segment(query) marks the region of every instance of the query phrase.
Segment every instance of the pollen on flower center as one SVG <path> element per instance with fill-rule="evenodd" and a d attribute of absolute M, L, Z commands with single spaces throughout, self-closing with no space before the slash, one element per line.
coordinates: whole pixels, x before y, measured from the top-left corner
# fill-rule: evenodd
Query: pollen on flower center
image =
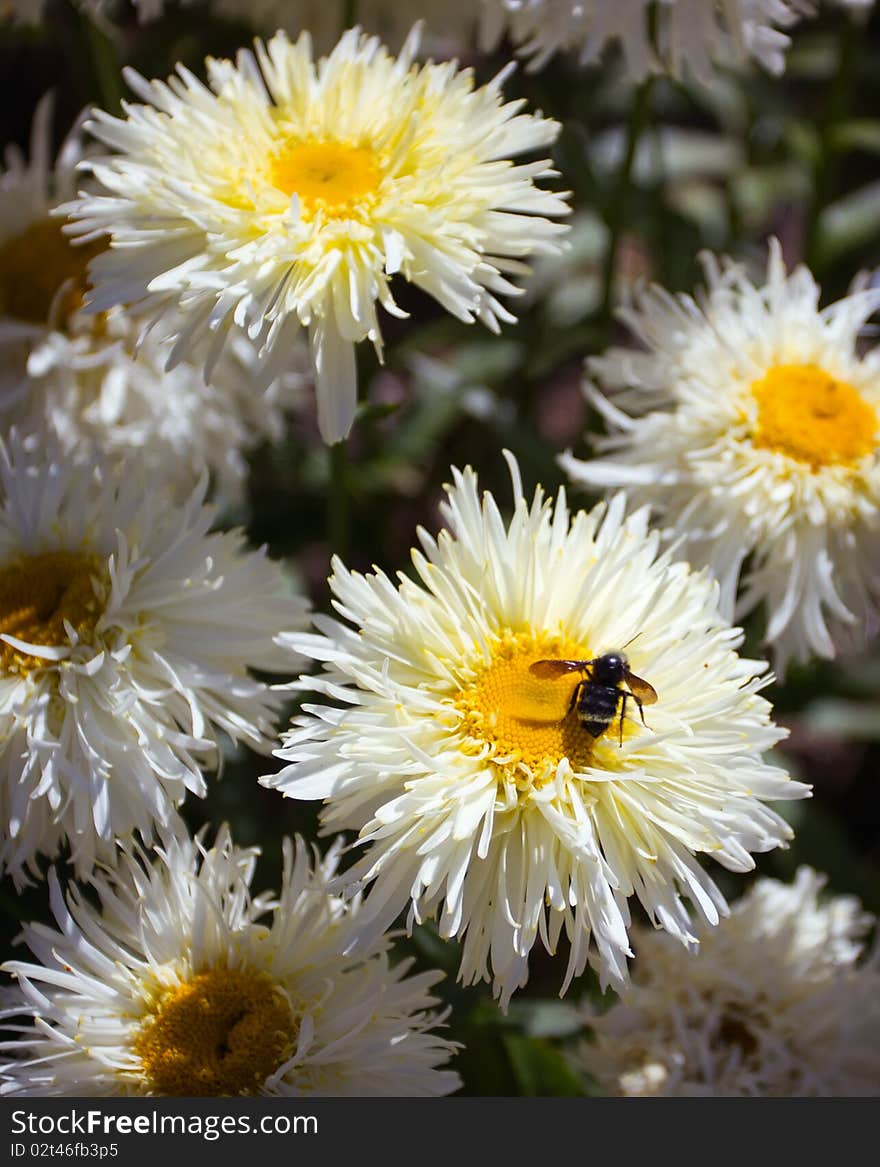
<path fill-rule="evenodd" d="M 813 469 L 832 464 L 852 464 L 873 451 L 877 440 L 878 414 L 851 384 L 836 379 L 815 365 L 779 365 L 770 369 L 764 377 L 752 385 L 752 393 L 758 405 L 757 427 L 752 439 L 756 446 L 777 451 L 797 460 L 809 463 Z"/>
<path fill-rule="evenodd" d="M 0 569 L 0 632 L 35 645 L 56 646 L 70 644 L 71 638 L 66 625 L 72 626 L 80 640 L 87 638 L 94 628 L 103 611 L 105 602 L 100 587 L 96 590 L 95 581 L 100 578 L 101 561 L 98 556 L 82 552 L 56 551 L 21 558 Z M 0 667 L 6 672 L 25 673 L 46 664 L 44 659 L 24 652 L 4 642 L 0 642 Z"/>
<path fill-rule="evenodd" d="M 572 698 L 581 676 L 575 672 L 556 679 L 539 678 L 530 672 L 530 665 L 541 659 L 588 659 L 590 654 L 583 645 L 563 638 L 510 632 L 501 638 L 493 648 L 490 659 L 477 668 L 475 679 L 458 694 L 455 705 L 464 714 L 465 748 L 472 753 L 487 753 L 497 765 L 509 768 L 518 785 L 542 785 L 552 778 L 560 761 L 566 757 L 574 771 L 595 763 L 593 756 L 594 741 L 581 724 L 572 705 Z"/>
<path fill-rule="evenodd" d="M 307 207 L 317 203 L 330 216 L 342 216 L 375 190 L 381 178 L 381 171 L 371 148 L 330 141 L 296 141 L 288 144 L 271 161 L 271 176 L 273 184 L 289 195 L 297 195 Z"/>
<path fill-rule="evenodd" d="M 63 231 L 61 220 L 45 218 L 31 223 L 24 232 L 0 245 L 0 313 L 29 323 L 47 325 L 64 331 L 72 315 L 82 308 L 85 294 L 88 289 L 87 266 L 91 259 L 103 249 L 103 243 L 73 246 Z"/>
<path fill-rule="evenodd" d="M 267 973 L 221 967 L 199 973 L 167 992 L 141 1026 L 133 1046 L 151 1092 L 167 1096 L 230 1096 L 256 1094 L 267 1078 L 288 1059 L 294 1047 L 298 1026 L 286 997 Z"/>

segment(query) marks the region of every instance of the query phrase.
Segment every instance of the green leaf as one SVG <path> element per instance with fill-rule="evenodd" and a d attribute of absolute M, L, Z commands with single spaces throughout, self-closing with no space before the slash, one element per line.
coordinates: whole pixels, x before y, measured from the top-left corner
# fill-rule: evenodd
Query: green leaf
<path fill-rule="evenodd" d="M 502 1039 L 520 1095 L 536 1097 L 570 1097 L 583 1096 L 585 1092 L 582 1083 L 560 1050 L 545 1038 L 534 1038 L 518 1034 L 505 1034 Z"/>
<path fill-rule="evenodd" d="M 831 129 L 829 138 L 832 148 L 840 152 L 859 150 L 874 154 L 880 154 L 880 120 L 867 118 L 847 120 Z"/>
<path fill-rule="evenodd" d="M 862 703 L 834 697 L 823 697 L 810 703 L 803 715 L 804 724 L 814 734 L 837 739 L 847 739 L 851 741 L 880 741 L 880 706 L 871 702 Z"/>
<path fill-rule="evenodd" d="M 508 1018 L 520 1028 L 527 1036 L 539 1038 L 555 1038 L 568 1037 L 583 1030 L 583 1019 L 580 1011 L 574 1003 L 551 1000 L 513 1000 L 509 1007 Z"/>
<path fill-rule="evenodd" d="M 880 236 L 880 181 L 875 181 L 852 193 L 848 194 L 825 208 L 819 219 L 817 251 L 820 258 L 816 266 L 826 265 L 846 253 L 863 248 L 872 240 Z"/>
<path fill-rule="evenodd" d="M 740 174 L 733 177 L 732 181 L 735 201 L 747 229 L 758 230 L 763 228 L 783 203 L 803 201 L 810 196 L 810 184 L 807 174 L 802 166 L 787 162 L 744 169 Z"/>
<path fill-rule="evenodd" d="M 822 142 L 821 137 L 816 127 L 810 123 L 792 120 L 785 124 L 784 136 L 791 155 L 812 167 L 816 166 L 820 163 L 822 155 Z"/>

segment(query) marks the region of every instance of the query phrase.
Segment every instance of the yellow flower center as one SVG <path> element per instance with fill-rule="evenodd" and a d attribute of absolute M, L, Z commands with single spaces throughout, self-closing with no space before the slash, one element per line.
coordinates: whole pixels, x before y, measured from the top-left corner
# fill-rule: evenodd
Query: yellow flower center
<path fill-rule="evenodd" d="M 297 194 L 306 209 L 312 210 L 319 206 L 330 217 L 344 217 L 361 201 L 376 190 L 381 177 L 380 168 L 371 148 L 330 141 L 294 141 L 285 146 L 271 161 L 271 180 L 275 186 L 289 195 Z"/>
<path fill-rule="evenodd" d="M 216 968 L 196 974 L 161 997 L 153 1013 L 143 1022 L 133 1047 L 151 1092 L 166 1096 L 228 1096 L 256 1094 L 268 1077 L 284 1063 L 293 1051 L 298 1027 L 286 996 L 265 972 Z"/>
<path fill-rule="evenodd" d="M 0 245 L 0 314 L 38 325 L 50 324 L 53 328 L 64 330 L 72 316 L 83 307 L 85 293 L 88 289 L 87 268 L 89 261 L 103 249 L 103 243 L 96 243 L 74 246 L 62 232 L 62 221 L 47 218 L 33 222 L 22 234 Z"/>
<path fill-rule="evenodd" d="M 103 612 L 105 600 L 101 594 L 100 557 L 82 552 L 56 551 L 21 558 L 0 570 L 0 632 L 34 645 L 49 646 L 68 645 L 71 640 L 65 624 L 72 626 L 80 640 L 87 639 Z M 46 659 L 31 655 L 0 640 L 0 667 L 6 672 L 26 673 L 46 664 Z"/>
<path fill-rule="evenodd" d="M 589 659 L 591 654 L 583 644 L 561 637 L 508 633 L 495 644 L 489 661 L 477 669 L 476 679 L 459 693 L 454 704 L 464 714 L 465 750 L 473 755 L 487 752 L 494 762 L 505 769 L 521 788 L 540 786 L 551 780 L 561 759 L 567 758 L 574 772 L 596 763 L 593 754 L 595 741 L 582 726 L 572 705 L 572 698 L 582 676 L 576 671 L 551 679 L 536 676 L 530 670 L 531 664 L 543 659 Z"/>
<path fill-rule="evenodd" d="M 764 377 L 751 386 L 758 408 L 757 428 L 753 436 L 754 444 L 810 464 L 813 470 L 832 464 L 851 465 L 874 450 L 877 439 L 878 419 L 876 410 L 848 383 L 837 380 L 820 368 L 810 365 L 779 365 L 770 369 Z"/>

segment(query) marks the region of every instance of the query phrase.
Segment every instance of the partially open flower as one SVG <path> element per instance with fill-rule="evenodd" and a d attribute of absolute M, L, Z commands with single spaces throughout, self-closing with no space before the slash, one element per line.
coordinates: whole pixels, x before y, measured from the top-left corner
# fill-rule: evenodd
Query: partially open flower
<path fill-rule="evenodd" d="M 804 866 L 791 885 L 764 878 L 732 906 L 731 916 L 715 929 L 699 929 L 699 949 L 692 955 L 663 935 L 640 927 L 633 937 L 637 955 L 632 985 L 622 1000 L 603 1013 L 587 1008 L 584 1021 L 594 1030 L 593 1040 L 582 1042 L 575 1056 L 576 1064 L 592 1073 L 609 1093 L 631 1096 L 817 1096 L 880 1095 L 880 965 L 875 958 L 859 961 L 872 920 L 853 897 L 818 898 L 826 880 Z"/>

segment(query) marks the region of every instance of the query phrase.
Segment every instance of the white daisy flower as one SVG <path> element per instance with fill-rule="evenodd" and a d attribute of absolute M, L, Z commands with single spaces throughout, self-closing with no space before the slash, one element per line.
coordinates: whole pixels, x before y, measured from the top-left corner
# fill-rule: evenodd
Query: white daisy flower
<path fill-rule="evenodd" d="M 861 290 L 819 310 L 819 288 L 803 265 L 787 275 L 778 244 L 772 242 L 765 284 L 756 287 L 741 265 L 704 256 L 708 287 L 700 303 L 654 286 L 644 290 L 620 314 L 646 351 L 615 348 L 587 365 L 606 391 L 625 390 L 611 403 L 588 385 L 588 396 L 608 422 L 612 436 L 595 441 L 597 450 L 607 456 L 585 462 L 565 454 L 561 461 L 575 481 L 598 487 L 626 486 L 635 505 L 652 503 L 696 565 L 709 565 L 721 583 L 724 613 L 738 620 L 763 601 L 766 612 L 766 641 L 773 647 L 777 669 L 783 673 L 789 658 L 832 657 L 841 649 L 864 642 L 877 618 L 880 586 L 880 348 L 860 357 L 857 342 L 865 322 L 880 304 L 880 289 Z M 735 604 L 741 573 L 744 590 Z"/>
<path fill-rule="evenodd" d="M 459 1088 L 458 1074 L 442 1067 L 457 1047 L 431 1031 L 445 1020 L 428 990 L 443 977 L 439 971 L 409 975 L 411 961 L 389 962 L 390 940 L 384 936 L 359 957 L 344 956 L 358 908 L 327 892 L 336 864 L 335 852 L 314 866 L 303 840 L 284 840 L 284 869 L 280 897 L 250 894 L 257 849 L 237 849 L 223 828 L 210 851 L 187 837 L 169 840 L 148 859 L 139 849 L 122 854 L 118 869 L 94 876 L 100 911 L 75 887 L 64 900 L 54 870 L 50 876 L 51 902 L 59 930 L 40 924 L 28 925 L 23 935 L 37 962 L 11 961 L 2 967 L 19 979 L 19 1002 L 5 1010 L 7 1016 L 32 1014 L 34 1020 L 3 1046 L 11 1058 L 0 1072 L 2 1093 L 27 1096 L 442 1095 Z"/>
<path fill-rule="evenodd" d="M 651 0 L 483 0 L 482 42 L 492 48 L 506 31 L 522 53 L 531 58 L 530 69 L 541 69 L 556 52 L 579 49 L 581 64 L 594 63 L 602 58 L 611 42 L 620 42 L 628 74 L 635 80 L 660 72 L 680 77 L 688 70 L 701 81 L 711 81 L 716 63 L 745 65 L 753 59 L 773 74 L 782 74 L 790 38 L 781 30 L 791 28 L 805 14 L 814 10 L 810 0 L 665 0 L 656 4 Z"/>
<path fill-rule="evenodd" d="M 295 650 L 324 663 L 324 673 L 300 681 L 334 703 L 305 706 L 278 754 L 291 764 L 261 781 L 299 799 L 324 798 L 326 829 L 358 829 L 366 852 L 345 874 L 348 885 L 374 885 L 359 916 L 366 939 L 386 928 L 409 902 L 411 922 L 439 914 L 440 934 L 464 939 L 460 976 L 468 983 L 491 976 L 503 1003 L 527 980 L 529 952 L 538 938 L 553 953 L 564 929 L 571 945 L 563 991 L 591 959 L 605 983 L 622 984 L 627 974 L 629 897 L 636 896 L 656 923 L 685 943 L 694 937 L 683 894 L 714 924 L 725 901 L 695 857 L 704 852 L 735 872 L 752 869 L 751 853 L 783 845 L 792 832 L 763 801 L 804 797 L 806 788 L 760 758 L 781 737 L 761 696 L 763 662 L 742 660 L 734 653 L 742 635 L 718 618 L 715 582 L 658 552 L 659 536 L 648 532 L 646 510 L 624 519 L 624 499 L 570 516 L 563 491 L 552 504 L 539 488 L 529 505 L 511 458 L 516 512 L 506 525 L 490 493 L 479 500 L 474 472 L 456 472 L 443 513 L 450 527 L 436 538 L 419 531 L 423 552 L 412 552 L 417 581 L 352 573 L 335 559 L 330 584 L 343 623 L 322 615 L 314 620 L 319 634 L 280 638 Z M 641 719 L 628 689 L 648 701 L 651 692 L 633 676 L 601 691 L 590 666 L 566 670 L 565 661 L 587 662 L 626 649 L 631 669 L 660 695 Z M 582 722 L 575 707 L 581 696 L 590 707 Z"/>
<path fill-rule="evenodd" d="M 35 113 L 29 161 L 13 149 L 7 151 L 7 165 L 0 177 L 0 430 L 49 434 L 68 454 L 84 446 L 123 460 L 134 453 L 157 480 L 175 484 L 182 493 L 190 493 L 206 469 L 224 498 L 233 502 L 241 493 L 247 467 L 244 455 L 261 441 L 281 439 L 285 412 L 301 397 L 308 360 L 303 345 L 292 361 L 300 367 L 259 393 L 253 387 L 257 350 L 239 331 L 214 369 L 212 383 L 206 386 L 200 365 L 188 360 L 165 372 L 172 345 L 147 330 L 148 320 L 118 306 L 98 316 L 82 311 L 87 263 L 99 248 L 71 246 L 52 210 L 74 194 L 74 167 L 83 154 L 76 126 L 53 165 L 51 155 L 51 101 L 44 97 Z"/>
<path fill-rule="evenodd" d="M 150 332 L 138 343 L 142 323 L 124 309 L 110 309 L 95 328 L 95 317 L 80 313 L 66 330 L 51 330 L 33 346 L 22 365 L 11 363 L 0 370 L 0 425 L 7 435 L 13 427 L 21 433 L 49 434 L 66 454 L 93 450 L 124 465 L 135 457 L 152 479 L 183 495 L 190 493 L 206 470 L 211 476 L 212 493 L 228 504 L 240 502 L 248 473 L 247 455 L 262 441 L 280 441 L 285 431 L 285 412 L 307 385 L 307 354 L 300 353 L 301 372 L 290 371 L 262 393 L 254 393 L 255 351 L 246 337 L 236 337 L 213 372 L 211 385 L 205 383 L 201 368 L 185 360 L 166 373 L 164 366 L 171 347 Z"/>
<path fill-rule="evenodd" d="M 0 864 L 19 882 L 37 868 L 37 853 L 55 855 L 65 840 L 78 873 L 89 873 L 97 858 L 112 858 L 115 838 L 169 823 L 188 790 L 201 797 L 206 790 L 200 767 L 219 763 L 218 732 L 267 753 L 274 741 L 274 717 L 284 698 L 248 674 L 248 668 L 279 671 L 290 668 L 289 655 L 273 644 L 274 633 L 303 626 L 306 602 L 288 594 L 280 566 L 245 547 L 241 532 L 209 533 L 213 512 L 202 504 L 204 483 L 182 506 L 131 471 L 105 477 L 88 468 L 13 447 L 0 449 Z"/>
<path fill-rule="evenodd" d="M 98 112 L 89 128 L 118 153 L 88 164 L 108 194 L 86 195 L 68 207 L 82 237 L 111 236 L 111 246 L 91 263 L 94 308 L 134 302 L 156 318 L 181 306 L 190 320 L 176 335 L 175 360 L 190 352 L 196 339 L 213 334 L 209 369 L 233 321 L 260 338 L 266 378 L 285 368 L 301 328 L 307 326 L 317 382 L 319 425 L 326 442 L 343 440 L 352 425 L 356 402 L 355 344 L 367 337 L 382 352 L 377 304 L 401 316 L 391 291 L 391 277 L 400 273 L 463 321 L 481 320 L 492 329 L 513 318 L 496 296 L 518 292 L 508 277 L 525 273 L 524 256 L 556 250 L 563 227 L 547 218 L 568 212 L 563 196 L 537 187 L 535 181 L 555 174 L 544 161 L 513 165 L 510 157 L 550 146 L 559 129 L 558 123 L 519 112 L 522 102 L 502 102 L 503 73 L 479 89 L 470 70 L 458 71 L 454 63 L 414 65 L 415 30 L 397 59 L 355 28 L 344 35 L 328 58 L 313 62 L 308 33 L 292 45 L 282 32 L 232 61 L 208 59 L 209 89 L 181 65 L 168 83 L 147 82 L 129 69 L 125 77 L 147 105 L 128 105 L 123 121 Z"/>
<path fill-rule="evenodd" d="M 585 1020 L 595 1040 L 582 1043 L 574 1056 L 577 1065 L 591 1072 L 608 1093 L 631 1096 L 855 1096 L 880 1094 L 880 964 L 873 958 L 858 964 L 863 938 L 873 922 L 853 897 L 840 896 L 819 902 L 825 878 L 802 866 L 791 886 L 763 878 L 733 906 L 731 916 L 715 929 L 701 929 L 699 951 L 693 956 L 665 935 L 641 928 L 633 935 L 637 956 L 632 984 L 625 998 L 600 1015 L 587 1006 Z"/>

